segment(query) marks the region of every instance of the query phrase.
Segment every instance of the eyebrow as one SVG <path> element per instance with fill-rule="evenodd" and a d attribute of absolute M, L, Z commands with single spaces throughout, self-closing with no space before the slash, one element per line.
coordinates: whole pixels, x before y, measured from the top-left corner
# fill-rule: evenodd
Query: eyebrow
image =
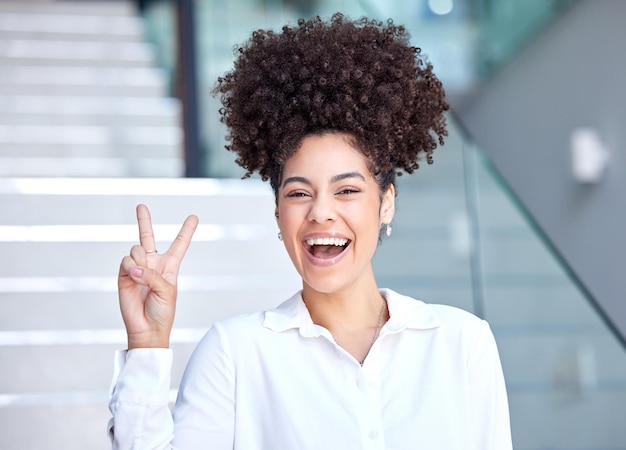
<path fill-rule="evenodd" d="M 348 172 L 339 174 L 333 176 L 330 180 L 331 183 L 335 183 L 346 179 L 353 178 L 357 178 L 365 182 L 366 180 L 364 176 L 359 172 Z M 312 184 L 310 180 L 304 177 L 298 176 L 294 176 L 285 179 L 282 184 L 283 189 L 287 184 L 299 182 L 310 186 Z"/>

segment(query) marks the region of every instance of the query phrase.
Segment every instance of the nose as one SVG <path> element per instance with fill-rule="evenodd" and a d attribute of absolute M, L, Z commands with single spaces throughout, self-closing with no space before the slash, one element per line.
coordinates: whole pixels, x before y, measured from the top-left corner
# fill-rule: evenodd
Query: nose
<path fill-rule="evenodd" d="M 312 201 L 308 216 L 308 220 L 317 223 L 322 224 L 328 221 L 334 221 L 336 218 L 336 211 L 331 197 L 324 195 L 316 195 Z"/>

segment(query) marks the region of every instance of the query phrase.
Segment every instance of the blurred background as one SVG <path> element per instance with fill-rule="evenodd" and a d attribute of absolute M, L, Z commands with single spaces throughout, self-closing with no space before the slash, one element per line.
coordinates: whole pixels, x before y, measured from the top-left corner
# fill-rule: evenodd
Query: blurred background
<path fill-rule="evenodd" d="M 392 18 L 406 26 L 446 87 L 452 107 L 449 115 L 450 137 L 435 154 L 435 163 L 399 180 L 398 209 L 392 236 L 381 243 L 375 262 L 380 284 L 429 302 L 451 304 L 488 319 L 498 342 L 509 395 L 515 450 L 626 450 L 626 92 L 623 88 L 626 60 L 620 46 L 626 42 L 626 3 L 621 0 L 229 0 L 73 0 L 0 0 L 0 255 L 0 449 L 106 449 L 107 400 L 114 350 L 125 347 L 125 335 L 117 304 L 116 275 L 120 259 L 137 240 L 133 207 L 142 201 L 151 207 L 159 249 L 164 251 L 187 214 L 197 214 L 202 222 L 182 268 L 178 310 L 172 344 L 176 352 L 172 398 L 191 349 L 214 320 L 275 305 L 299 288 L 299 280 L 278 240 L 270 188 L 255 178 L 241 182 L 242 171 L 224 149 L 224 130 L 217 117 L 218 102 L 209 93 L 217 78 L 231 67 L 234 49 L 257 28 L 275 28 L 315 14 L 327 17 L 338 10 L 351 17 Z"/>

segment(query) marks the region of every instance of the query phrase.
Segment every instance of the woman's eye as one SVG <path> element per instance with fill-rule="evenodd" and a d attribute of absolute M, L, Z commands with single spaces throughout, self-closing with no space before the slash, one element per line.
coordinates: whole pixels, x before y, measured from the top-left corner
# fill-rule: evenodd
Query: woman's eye
<path fill-rule="evenodd" d="M 294 191 L 287 194 L 287 197 L 294 198 L 303 197 L 307 196 L 307 193 L 302 191 Z"/>
<path fill-rule="evenodd" d="M 344 195 L 348 195 L 352 194 L 360 192 L 359 191 L 359 190 L 355 188 L 343 188 L 337 193 Z"/>

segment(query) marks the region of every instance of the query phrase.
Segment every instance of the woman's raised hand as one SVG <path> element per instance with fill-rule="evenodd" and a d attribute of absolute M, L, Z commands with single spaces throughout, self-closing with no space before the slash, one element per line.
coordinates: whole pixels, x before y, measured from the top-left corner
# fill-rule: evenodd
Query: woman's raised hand
<path fill-rule="evenodd" d="M 177 281 L 180 265 L 190 243 L 198 222 L 197 216 L 190 216 L 185 220 L 177 237 L 165 253 L 157 253 L 150 214 L 147 206 L 139 204 L 137 208 L 137 220 L 139 229 L 140 245 L 133 246 L 129 256 L 124 257 L 121 263 L 118 280 L 118 286 L 120 306 L 128 337 L 128 349 L 139 348 L 169 348 L 169 338 L 174 319 L 177 293 Z"/>

